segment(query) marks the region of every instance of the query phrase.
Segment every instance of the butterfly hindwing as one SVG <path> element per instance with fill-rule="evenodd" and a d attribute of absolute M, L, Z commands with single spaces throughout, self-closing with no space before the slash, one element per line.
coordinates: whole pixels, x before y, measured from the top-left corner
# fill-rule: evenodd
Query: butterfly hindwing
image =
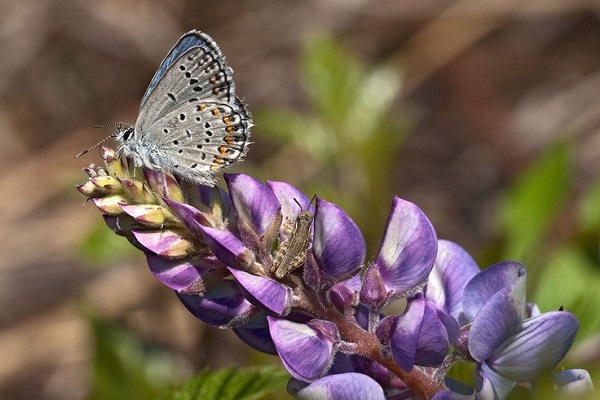
<path fill-rule="evenodd" d="M 232 105 L 221 103 L 198 103 L 188 110 L 168 114 L 155 123 L 148 131 L 146 139 L 157 143 L 157 149 L 155 153 L 156 163 L 173 173 L 189 180 L 208 179 L 214 171 L 230 165 L 244 155 L 247 149 L 249 124 L 247 112 L 241 102 L 237 101 Z"/>

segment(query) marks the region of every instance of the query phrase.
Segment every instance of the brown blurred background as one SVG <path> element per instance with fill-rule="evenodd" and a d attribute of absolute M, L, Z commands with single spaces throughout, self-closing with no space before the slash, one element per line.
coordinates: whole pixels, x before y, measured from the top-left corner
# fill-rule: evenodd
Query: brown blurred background
<path fill-rule="evenodd" d="M 502 188 L 549 143 L 561 136 L 571 137 L 576 146 L 576 185 L 586 185 L 598 172 L 600 153 L 600 2 L 589 0 L 502 1 L 468 0 L 330 0 L 312 1 L 72 0 L 0 0 L 0 205 L 3 216 L 0 223 L 0 399 L 82 399 L 90 389 L 93 342 L 85 310 L 129 327 L 149 342 L 166 347 L 181 356 L 181 371 L 249 362 L 245 347 L 228 332 L 205 328 L 181 307 L 172 293 L 154 280 L 140 254 L 103 268 L 82 260 L 79 249 L 89 232 L 102 226 L 101 214 L 73 188 L 87 179 L 81 168 L 100 159 L 95 151 L 75 161 L 73 156 L 112 132 L 92 129 L 92 125 L 122 121 L 134 123 L 139 101 L 162 58 L 182 34 L 195 27 L 210 34 L 219 44 L 234 70 L 238 91 L 252 111 L 263 109 L 305 110 L 308 98 L 301 84 L 299 66 L 306 41 L 317 34 L 331 34 L 352 56 L 368 65 L 388 64 L 404 77 L 402 95 L 395 101 L 394 110 L 415 115 L 415 124 L 401 149 L 394 183 L 398 195 L 420 204 L 442 237 L 452 239 L 474 253 L 494 236 L 494 214 Z M 256 122 L 249 156 L 233 170 L 245 172 L 261 170 L 261 178 L 284 179 L 296 185 L 317 176 L 298 177 L 295 171 L 275 168 L 279 148 Z"/>

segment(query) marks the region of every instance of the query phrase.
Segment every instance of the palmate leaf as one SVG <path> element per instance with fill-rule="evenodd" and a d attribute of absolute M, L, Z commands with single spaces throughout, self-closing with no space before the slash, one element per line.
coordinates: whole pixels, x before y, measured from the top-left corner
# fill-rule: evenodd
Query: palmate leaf
<path fill-rule="evenodd" d="M 232 367 L 215 370 L 205 370 L 195 376 L 178 388 L 167 391 L 160 396 L 158 400 L 203 400 L 208 399 L 231 400 L 253 400 L 260 399 L 272 392 L 283 389 L 290 377 L 288 373 L 281 368 L 273 366 L 262 366 L 258 367 Z"/>

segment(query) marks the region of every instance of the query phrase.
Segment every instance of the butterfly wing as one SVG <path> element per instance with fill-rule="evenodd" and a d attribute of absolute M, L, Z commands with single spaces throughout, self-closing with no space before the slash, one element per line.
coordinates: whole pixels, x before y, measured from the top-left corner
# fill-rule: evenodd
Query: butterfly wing
<path fill-rule="evenodd" d="M 217 59 L 224 60 L 224 57 L 220 49 L 214 40 L 208 35 L 200 31 L 192 30 L 181 37 L 169 52 L 162 62 L 150 83 L 140 103 L 140 109 L 142 109 L 147 100 L 163 76 L 178 58 L 191 49 L 197 47 L 201 48 L 206 52 L 216 57 Z"/>
<path fill-rule="evenodd" d="M 152 80 L 141 102 L 135 130 L 136 137 L 146 136 L 148 128 L 158 119 L 182 107 L 186 107 L 189 102 L 209 101 L 220 103 L 231 104 L 235 98 L 235 85 L 232 78 L 233 72 L 226 62 L 219 48 L 212 38 L 202 32 L 192 31 L 182 37 L 164 59 Z"/>
<path fill-rule="evenodd" d="M 151 126 L 147 134 L 152 137 L 161 137 L 160 141 L 148 156 L 152 163 L 186 180 L 203 184 L 214 185 L 214 172 L 233 163 L 244 155 L 247 149 L 251 119 L 242 102 L 237 97 L 231 105 L 223 103 L 203 102 L 187 103 L 186 107 L 175 110 L 166 115 Z"/>

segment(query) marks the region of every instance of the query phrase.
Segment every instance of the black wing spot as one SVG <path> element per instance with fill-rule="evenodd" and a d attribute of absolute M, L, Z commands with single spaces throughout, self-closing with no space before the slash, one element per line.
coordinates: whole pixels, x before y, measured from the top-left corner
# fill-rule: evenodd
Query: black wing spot
<path fill-rule="evenodd" d="M 210 138 L 206 138 L 205 141 L 206 143 L 210 143 Z"/>
<path fill-rule="evenodd" d="M 181 71 L 185 71 L 186 67 L 184 65 L 180 65 L 179 68 Z"/>
<path fill-rule="evenodd" d="M 172 93 L 167 93 L 168 97 L 173 101 L 176 101 L 176 98 L 174 94 Z"/>
<path fill-rule="evenodd" d="M 204 89 L 200 86 L 195 86 L 194 88 L 193 86 L 193 91 L 199 92 L 203 90 Z"/>
<path fill-rule="evenodd" d="M 208 130 L 205 132 L 207 136 L 212 136 L 213 135 L 212 131 Z"/>
<path fill-rule="evenodd" d="M 179 149 L 178 152 L 180 154 L 184 153 L 183 152 L 183 149 Z"/>
<path fill-rule="evenodd" d="M 191 76 L 191 72 L 187 71 L 185 73 L 185 77 L 188 78 L 192 77 Z"/>
<path fill-rule="evenodd" d="M 191 165 L 191 168 L 195 168 L 199 165 L 196 163 L 195 163 Z"/>
<path fill-rule="evenodd" d="M 197 122 L 200 122 L 201 121 L 201 117 L 198 116 L 195 118 Z"/>
<path fill-rule="evenodd" d="M 184 121 L 186 119 L 186 115 L 184 113 L 180 113 L 179 115 L 179 119 L 182 121 Z"/>
<path fill-rule="evenodd" d="M 191 79 L 190 79 L 189 83 L 190 85 L 194 85 L 198 83 L 198 79 L 193 78 Z"/>
<path fill-rule="evenodd" d="M 196 146 L 198 149 L 202 149 L 203 147 L 203 145 L 199 144 Z"/>
<path fill-rule="evenodd" d="M 168 128 L 164 128 L 163 131 L 166 135 L 167 134 L 169 133 L 169 129 Z"/>
<path fill-rule="evenodd" d="M 211 124 L 209 122 L 205 122 L 204 127 L 207 129 L 211 127 Z"/>
<path fill-rule="evenodd" d="M 174 140 L 173 143 L 175 145 L 179 145 L 179 141 L 178 140 Z"/>
<path fill-rule="evenodd" d="M 204 160 L 206 159 L 206 154 L 204 153 L 201 154 L 201 159 Z"/>
<path fill-rule="evenodd" d="M 199 99 L 197 98 L 193 98 L 187 101 L 190 103 L 191 103 L 199 101 Z"/>
<path fill-rule="evenodd" d="M 186 128 L 186 133 L 188 137 L 191 137 L 191 131 L 187 129 Z"/>

